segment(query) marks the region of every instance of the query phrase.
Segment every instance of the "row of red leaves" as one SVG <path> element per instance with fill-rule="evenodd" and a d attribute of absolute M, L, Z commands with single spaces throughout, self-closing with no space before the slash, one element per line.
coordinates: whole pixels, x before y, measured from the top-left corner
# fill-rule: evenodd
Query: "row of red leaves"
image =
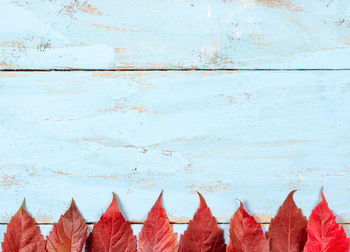
<path fill-rule="evenodd" d="M 201 194 L 199 194 L 200 206 L 190 222 L 186 231 L 182 234 L 178 245 L 177 238 L 161 204 L 161 194 L 149 213 L 140 233 L 137 241 L 129 223 L 124 218 L 118 207 L 116 197 L 113 193 L 112 203 L 94 226 L 89 236 L 87 225 L 75 205 L 74 200 L 66 212 L 53 227 L 45 242 L 39 228 L 25 210 L 23 205 L 11 219 L 6 231 L 2 245 L 2 252 L 81 252 L 85 244 L 87 252 L 133 252 L 137 251 L 146 252 L 190 252 L 270 252 L 349 252 L 349 241 L 343 228 L 337 222 L 324 197 L 323 192 L 321 192 L 322 201 L 316 206 L 308 220 L 304 216 L 293 200 L 294 191 L 292 191 L 281 206 L 275 218 L 272 219 L 268 232 L 264 234 L 260 225 L 245 211 L 242 202 L 230 221 L 230 240 L 228 245 L 225 244 L 222 232 Z"/>

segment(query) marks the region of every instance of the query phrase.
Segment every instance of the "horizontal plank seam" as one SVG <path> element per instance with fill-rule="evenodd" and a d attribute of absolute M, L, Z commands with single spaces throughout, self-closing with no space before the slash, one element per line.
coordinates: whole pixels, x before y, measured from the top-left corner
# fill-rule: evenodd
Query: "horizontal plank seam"
<path fill-rule="evenodd" d="M 242 68 L 174 68 L 164 69 L 152 68 L 148 68 L 142 69 L 144 68 L 137 69 L 133 68 L 113 69 L 83 69 L 85 68 L 80 69 L 78 68 L 74 69 L 69 68 L 67 69 L 0 69 L 0 72 L 101 72 L 105 71 L 112 72 L 140 71 L 158 72 L 169 71 L 180 71 L 178 72 L 185 71 L 349 71 L 350 68 L 341 68 L 337 69 L 325 68 L 301 68 L 291 69 L 273 68 L 269 69 L 259 68 L 252 68 L 248 69 Z"/>

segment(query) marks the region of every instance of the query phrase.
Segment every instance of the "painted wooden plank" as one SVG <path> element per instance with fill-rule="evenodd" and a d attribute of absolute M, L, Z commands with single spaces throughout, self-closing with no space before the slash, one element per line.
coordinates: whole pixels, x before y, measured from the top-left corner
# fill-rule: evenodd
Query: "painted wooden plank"
<path fill-rule="evenodd" d="M 88 223 L 96 221 L 110 203 L 112 192 L 116 192 L 127 219 L 135 222 L 143 221 L 162 189 L 164 189 L 164 205 L 171 220 L 176 223 L 187 223 L 198 207 L 198 198 L 195 191 L 201 191 L 219 222 L 226 224 L 238 205 L 237 199 L 243 200 L 250 211 L 262 222 L 268 222 L 291 189 L 299 189 L 294 198 L 308 216 L 320 198 L 320 187 L 324 186 L 326 197 L 341 222 L 350 222 L 349 184 L 350 114 L 350 71 L 256 72 L 247 71 L 235 72 L 167 72 L 12 72 L 0 73 L 0 200 L 0 222 L 7 222 L 25 198 L 29 210 L 39 223 L 53 223 L 68 207 L 73 196 Z"/>
<path fill-rule="evenodd" d="M 350 68 L 349 60 L 350 56 L 350 3 L 346 0 L 240 0 L 234 1 L 218 0 L 196 1 L 189 0 L 173 1 L 146 0 L 138 1 L 108 0 L 66 0 L 48 1 L 2 0 L 0 11 L 0 68 L 24 69 L 77 68 L 117 69 L 124 68 L 287 68 Z"/>

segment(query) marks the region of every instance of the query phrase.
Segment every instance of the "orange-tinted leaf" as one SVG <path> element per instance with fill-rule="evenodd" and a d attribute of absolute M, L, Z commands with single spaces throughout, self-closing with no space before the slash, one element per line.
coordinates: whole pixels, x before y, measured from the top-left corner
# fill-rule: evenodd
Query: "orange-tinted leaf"
<path fill-rule="evenodd" d="M 322 191 L 321 192 L 322 201 L 314 208 L 308 221 L 307 227 L 308 239 L 306 245 L 305 243 L 304 252 L 349 252 L 349 240 L 346 236 L 344 229 L 336 222 L 335 217 L 332 212 L 329 208 Z"/>
<path fill-rule="evenodd" d="M 169 221 L 161 204 L 161 200 L 162 192 L 150 211 L 144 224 L 139 235 L 138 244 L 138 251 L 143 252 L 173 252 L 177 251 L 178 247 L 177 240 L 177 234 L 173 232 L 172 226 Z"/>
<path fill-rule="evenodd" d="M 291 191 L 277 213 L 276 217 L 272 219 L 267 235 L 270 241 L 271 252 L 301 252 L 304 246 L 307 239 L 306 227 L 307 223 L 306 217 L 302 214 L 301 210 L 296 205 L 293 199 L 293 195 L 296 191 Z"/>
<path fill-rule="evenodd" d="M 230 236 L 230 241 L 226 251 L 230 252 L 269 252 L 269 243 L 264 234 L 260 225 L 256 222 L 254 218 L 247 213 L 244 208 L 242 203 L 240 203 L 240 206 L 237 210 L 233 216 L 230 221 L 230 230 L 229 228 Z"/>
<path fill-rule="evenodd" d="M 10 222 L 7 226 L 7 230 L 4 236 L 4 240 L 2 243 L 2 252 L 17 252 L 21 251 L 30 252 L 45 252 L 45 243 L 43 237 L 40 233 L 40 230 L 38 226 L 36 226 L 35 221 L 27 213 L 24 208 L 24 201 L 22 205 L 16 214 L 11 218 Z"/>
<path fill-rule="evenodd" d="M 52 230 L 47 238 L 46 248 L 48 252 L 81 252 L 84 246 L 87 236 L 87 226 L 84 220 L 78 210 L 73 200 L 70 207 L 65 214 L 60 217 L 58 223 L 55 223 Z"/>
<path fill-rule="evenodd" d="M 226 247 L 222 233 L 217 224 L 216 219 L 212 216 L 211 212 L 206 203 L 204 199 L 200 193 L 198 193 L 200 200 L 200 206 L 192 219 L 189 224 L 187 229 L 182 236 L 181 234 L 179 252 L 224 252 L 226 249 Z"/>
<path fill-rule="evenodd" d="M 94 224 L 93 230 L 90 234 L 86 244 L 86 252 L 136 252 L 136 236 L 134 236 L 130 224 L 124 218 L 118 207 L 117 200 L 114 193 L 112 202 L 104 214 L 103 214 L 98 222 Z"/>

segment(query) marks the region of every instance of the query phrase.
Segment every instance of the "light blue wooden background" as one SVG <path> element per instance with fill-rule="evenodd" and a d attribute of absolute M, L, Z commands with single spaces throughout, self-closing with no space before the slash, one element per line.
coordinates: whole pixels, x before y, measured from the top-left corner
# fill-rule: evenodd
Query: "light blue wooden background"
<path fill-rule="evenodd" d="M 117 193 L 123 212 L 137 230 L 162 189 L 164 193 L 163 203 L 176 231 L 181 233 L 199 205 L 195 191 L 201 191 L 225 231 L 240 198 L 258 221 L 267 225 L 290 190 L 299 189 L 294 198 L 307 216 L 319 200 L 319 193 L 322 185 L 330 205 L 347 229 L 350 222 L 349 178 L 350 173 L 350 3 L 346 0 L 299 0 L 167 1 L 126 1 L 0 0 L 0 223 L 1 234 L 25 196 L 28 209 L 46 233 L 69 205 L 72 196 L 88 223 L 96 222 L 111 200 L 113 192 Z"/>

